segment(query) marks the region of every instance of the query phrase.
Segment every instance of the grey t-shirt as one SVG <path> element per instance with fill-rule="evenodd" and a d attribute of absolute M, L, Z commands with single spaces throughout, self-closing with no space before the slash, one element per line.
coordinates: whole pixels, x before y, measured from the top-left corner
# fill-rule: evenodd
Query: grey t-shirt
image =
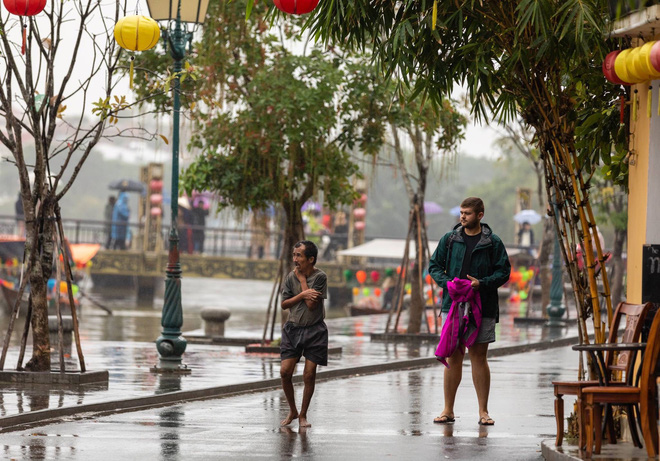
<path fill-rule="evenodd" d="M 323 299 L 327 299 L 327 275 L 319 269 L 315 269 L 313 273 L 307 278 L 307 286 L 321 293 L 322 300 L 318 306 L 310 310 L 303 299 L 289 309 L 289 317 L 288 321 L 297 326 L 308 326 L 317 323 L 325 318 L 325 313 Z M 282 301 L 292 298 L 302 292 L 302 288 L 300 283 L 293 270 L 286 277 L 283 284 L 282 293 Z"/>

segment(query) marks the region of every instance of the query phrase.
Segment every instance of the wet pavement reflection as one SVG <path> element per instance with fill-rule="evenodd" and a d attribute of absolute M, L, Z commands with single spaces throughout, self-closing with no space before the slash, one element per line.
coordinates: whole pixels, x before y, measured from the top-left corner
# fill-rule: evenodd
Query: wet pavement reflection
<path fill-rule="evenodd" d="M 491 365 L 492 381 L 489 410 L 496 422 L 491 428 L 477 425 L 478 405 L 469 373 L 465 373 L 456 400 L 456 423 L 447 425 L 434 424 L 433 419 L 442 409 L 442 366 L 318 382 L 308 417 L 313 426 L 302 430 L 295 423 L 286 428 L 279 428 L 279 422 L 289 409 L 281 391 L 275 390 L 219 399 L 191 402 L 168 407 L 53 424 L 41 428 L 3 434 L 3 456 L 7 458 L 28 458 L 49 460 L 126 459 L 202 460 L 215 459 L 283 459 L 358 460 L 385 459 L 408 460 L 431 459 L 541 460 L 540 441 L 554 437 L 553 397 L 551 384 L 536 377 L 556 372 L 562 380 L 572 377 L 575 371 L 566 363 L 572 363 L 575 352 L 568 347 L 496 358 Z M 296 397 L 300 400 L 302 388 L 296 386 Z"/>
<path fill-rule="evenodd" d="M 90 306 L 84 306 L 81 322 L 81 337 L 88 370 L 109 370 L 110 382 L 107 386 L 86 386 L 75 389 L 14 386 L 3 386 L 0 395 L 0 416 L 8 416 L 29 411 L 173 392 L 249 382 L 279 377 L 279 354 L 246 354 L 243 347 L 207 345 L 189 343 L 183 361 L 192 371 L 190 376 L 176 377 L 154 374 L 148 370 L 158 362 L 158 354 L 153 343 L 160 333 L 160 309 L 153 306 L 133 306 L 127 293 L 96 293 L 94 298 L 116 309 L 113 318 Z M 226 336 L 258 338 L 262 335 L 265 310 L 272 286 L 269 282 L 191 279 L 183 281 L 184 337 L 202 333 L 199 309 L 210 304 L 228 306 L 232 313 L 226 327 Z M 342 354 L 330 355 L 328 369 L 333 369 L 433 356 L 437 343 L 433 341 L 402 343 L 372 341 L 369 334 L 384 331 L 387 315 L 348 317 L 338 310 L 328 309 L 327 323 L 329 328 L 331 345 L 342 346 Z M 499 347 L 536 342 L 554 337 L 577 336 L 575 327 L 551 329 L 536 325 L 516 326 L 512 318 L 519 314 L 519 306 L 503 308 L 497 330 L 498 340 L 493 347 Z M 416 408 L 423 397 L 416 394 L 419 387 L 414 374 L 401 376 L 410 392 L 406 396 L 406 408 Z M 68 345 L 65 351 L 67 368 L 77 368 L 77 358 Z M 539 385 L 545 385 L 558 376 L 548 369 L 548 375 L 534 375 Z M 12 347 L 7 358 L 7 369 L 17 361 L 17 347 Z M 407 415 L 411 426 L 419 425 L 421 416 L 413 413 Z M 408 324 L 405 311 L 400 322 L 402 328 Z M 53 363 L 57 363 L 57 349 L 54 345 Z M 410 428 L 405 428 L 406 435 L 415 435 Z M 578 360 L 568 362 L 575 368 Z"/>

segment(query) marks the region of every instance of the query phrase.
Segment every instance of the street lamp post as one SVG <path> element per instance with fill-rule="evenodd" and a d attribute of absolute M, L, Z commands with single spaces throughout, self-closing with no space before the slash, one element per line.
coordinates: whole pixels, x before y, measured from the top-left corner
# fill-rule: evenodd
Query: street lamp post
<path fill-rule="evenodd" d="M 181 277 L 182 273 L 179 257 L 179 240 L 177 220 L 178 216 L 179 174 L 179 154 L 180 96 L 180 77 L 186 52 L 186 45 L 192 41 L 192 31 L 189 31 L 185 23 L 202 24 L 205 18 L 209 0 L 146 0 L 152 18 L 157 21 L 168 21 L 168 26 L 163 35 L 171 55 L 174 60 L 173 97 L 172 177 L 171 192 L 171 226 L 169 240 L 168 264 L 166 269 L 165 296 L 161 319 L 162 332 L 156 343 L 159 354 L 159 364 L 153 371 L 189 373 L 189 369 L 182 364 L 182 356 L 188 343 L 181 335 L 183 320 L 181 296 Z"/>
<path fill-rule="evenodd" d="M 550 292 L 550 302 L 546 310 L 549 318 L 547 326 L 560 326 L 564 325 L 562 318 L 566 311 L 566 307 L 563 301 L 563 282 L 562 259 L 560 248 L 559 236 L 555 234 L 554 243 L 552 270 L 552 278 Z M 556 216 L 558 212 L 557 207 L 553 205 Z"/>

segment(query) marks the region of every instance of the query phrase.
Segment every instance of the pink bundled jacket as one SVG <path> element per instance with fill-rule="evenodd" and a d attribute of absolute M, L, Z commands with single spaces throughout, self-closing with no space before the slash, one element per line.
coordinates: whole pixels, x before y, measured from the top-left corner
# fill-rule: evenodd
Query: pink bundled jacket
<path fill-rule="evenodd" d="M 447 283 L 447 290 L 452 302 L 447 318 L 443 325 L 438 346 L 435 353 L 438 360 L 448 367 L 446 359 L 452 355 L 460 344 L 468 348 L 472 346 L 476 340 L 481 323 L 482 313 L 481 302 L 479 293 L 473 289 L 469 280 L 455 278 Z"/>

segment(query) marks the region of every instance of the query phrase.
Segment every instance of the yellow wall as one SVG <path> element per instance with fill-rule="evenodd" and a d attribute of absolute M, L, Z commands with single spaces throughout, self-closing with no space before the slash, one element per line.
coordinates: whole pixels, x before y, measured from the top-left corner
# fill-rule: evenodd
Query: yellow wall
<path fill-rule="evenodd" d="M 649 159 L 650 122 L 647 115 L 647 101 L 648 83 L 635 85 L 633 89 L 638 89 L 639 106 L 638 110 L 637 121 L 631 121 L 631 139 L 630 144 L 631 154 L 629 166 L 628 228 L 627 241 L 627 301 L 631 303 L 641 303 L 642 293 L 642 248 L 646 241 L 648 193 Z M 657 83 L 653 93 L 653 99 L 657 100 L 658 94 Z M 651 106 L 655 110 L 652 114 L 652 119 L 658 116 L 656 105 Z"/>

